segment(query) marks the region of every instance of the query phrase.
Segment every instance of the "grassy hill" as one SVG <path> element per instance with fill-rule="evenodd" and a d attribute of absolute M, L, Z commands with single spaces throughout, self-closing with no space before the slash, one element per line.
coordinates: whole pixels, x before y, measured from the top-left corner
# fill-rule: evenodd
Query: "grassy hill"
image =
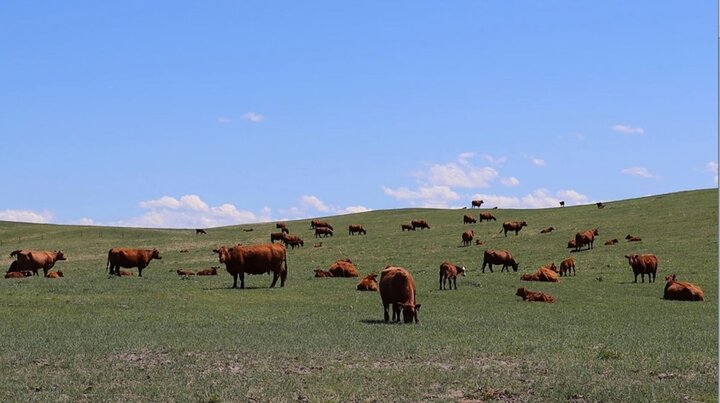
<path fill-rule="evenodd" d="M 604 210 L 594 205 L 534 210 L 475 210 L 408 209 L 377 211 L 326 218 L 335 228 L 335 237 L 315 241 L 307 219 L 287 223 L 291 233 L 304 237 L 306 247 L 288 251 L 289 276 L 285 288 L 268 289 L 271 276 L 247 276 L 245 290 L 230 289 L 232 278 L 224 271 L 217 277 L 180 279 L 175 269 L 199 269 L 219 265 L 212 249 L 219 245 L 267 243 L 276 225 L 269 223 L 208 229 L 208 235 L 195 235 L 195 231 L 47 225 L 0 222 L 0 263 L 10 266 L 9 252 L 18 248 L 63 250 L 68 259 L 55 265 L 66 274 L 62 279 L 33 278 L 0 280 L 0 304 L 3 308 L 0 335 L 0 396 L 10 401 L 367 401 L 477 401 L 500 400 L 529 401 L 718 401 L 718 192 L 713 188 L 606 203 Z M 312 272 L 348 256 L 362 273 L 379 272 L 388 264 L 409 268 L 418 286 L 421 325 L 384 324 L 379 294 L 355 292 L 356 279 L 315 279 Z M 120 247 L 159 248 L 164 259 L 152 262 L 140 278 L 113 278 L 104 272 L 109 248 Z M 558 284 L 520 282 L 519 275 L 572 255 L 577 261 L 577 277 L 562 278 Z M 663 301 L 664 276 L 673 273 L 704 288 L 705 302 Z M 634 283 L 625 253 L 655 253 L 660 261 L 657 283 Z M 520 263 L 519 273 L 480 273 L 483 250 L 490 248 L 509 249 Z M 469 273 L 458 280 L 458 291 L 438 291 L 438 267 L 444 260 L 465 265 Z M 572 253 L 564 247 L 577 231 L 598 227 L 599 235 L 593 250 Z M 556 296 L 555 304 L 524 303 L 514 294 L 520 285 Z M 499 233 L 503 220 L 526 220 L 529 226 L 516 235 Z M 491 211 L 499 221 L 464 225 L 462 216 Z M 401 233 L 400 224 L 424 218 L 432 229 Z M 470 227 L 484 244 L 461 247 L 461 233 Z M 348 224 L 364 224 L 367 236 L 347 236 Z M 626 234 L 641 236 L 642 243 L 626 243 Z M 603 246 L 604 240 L 619 238 L 616 246 Z M 556 231 L 540 235 L 540 230 L 551 225 Z"/>

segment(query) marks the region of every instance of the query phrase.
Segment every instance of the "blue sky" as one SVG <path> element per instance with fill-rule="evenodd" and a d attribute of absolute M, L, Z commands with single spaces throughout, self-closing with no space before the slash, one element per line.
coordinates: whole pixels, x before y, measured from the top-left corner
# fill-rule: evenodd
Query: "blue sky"
<path fill-rule="evenodd" d="M 472 198 L 483 198 L 486 207 L 535 208 L 581 204 L 710 187 L 718 185 L 718 59 L 717 2 L 703 1 L 458 1 L 454 2 L 366 1 L 61 2 L 12 1 L 0 3 L 0 134 L 4 152 L 0 162 L 0 220 L 156 227 L 203 227 L 330 215 L 377 209 L 468 206 Z"/>

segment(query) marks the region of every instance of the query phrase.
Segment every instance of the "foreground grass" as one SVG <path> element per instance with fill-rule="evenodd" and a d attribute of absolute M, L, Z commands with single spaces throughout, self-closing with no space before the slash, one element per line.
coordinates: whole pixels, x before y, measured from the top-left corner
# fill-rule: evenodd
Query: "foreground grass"
<path fill-rule="evenodd" d="M 153 230 L 0 223 L 0 254 L 19 248 L 62 249 L 69 259 L 57 265 L 67 276 L 59 280 L 36 278 L 0 281 L 0 303 L 4 308 L 0 337 L 0 396 L 11 401 L 287 401 L 418 400 L 613 401 L 717 401 L 718 312 L 717 307 L 717 192 L 704 190 L 614 202 L 602 210 L 589 206 L 536 210 L 493 210 L 499 221 L 463 226 L 462 215 L 473 211 L 415 209 L 373 212 L 328 218 L 337 232 L 316 249 L 307 220 L 287 223 L 291 231 L 305 237 L 306 247 L 288 251 L 289 277 L 285 288 L 268 289 L 271 276 L 249 276 L 245 290 L 230 290 L 230 275 L 182 280 L 174 272 L 180 268 L 199 269 L 219 264 L 211 249 L 221 244 L 265 242 L 274 228 L 273 223 L 211 229 L 205 237 L 188 230 Z M 407 267 L 414 275 L 422 308 L 420 326 L 384 324 L 379 294 L 356 292 L 356 279 L 314 279 L 311 272 L 345 256 L 353 260 L 363 274 L 391 264 Z M 572 256 L 578 261 L 578 274 L 554 284 L 520 283 L 518 273 L 479 273 L 485 248 L 505 248 L 514 253 L 524 274 L 544 264 Z M 164 260 L 152 262 L 142 278 L 108 278 L 104 270 L 107 250 L 116 246 L 159 248 Z M 671 273 L 702 286 L 707 300 L 700 303 L 663 301 L 663 277 Z M 634 284 L 624 253 L 656 253 L 660 259 L 659 282 Z M 617 237 L 621 243 L 611 247 L 596 243 L 595 250 L 570 253 L 563 247 L 576 231 L 598 227 L 601 241 Z M 438 291 L 437 268 L 444 260 L 464 264 L 469 270 L 456 291 Z M 556 295 L 556 304 L 522 303 L 513 293 L 519 285 Z M 519 236 L 498 234 L 500 222 L 513 219 L 529 221 Z M 432 229 L 401 234 L 399 226 L 413 218 L 427 219 Z M 460 233 L 472 227 L 485 246 L 460 247 Z M 345 230 L 350 223 L 363 223 L 369 235 L 349 237 Z M 622 240 L 627 233 L 643 237 L 642 243 L 628 244 Z M 552 225 L 557 231 L 540 236 L 539 230 Z"/>

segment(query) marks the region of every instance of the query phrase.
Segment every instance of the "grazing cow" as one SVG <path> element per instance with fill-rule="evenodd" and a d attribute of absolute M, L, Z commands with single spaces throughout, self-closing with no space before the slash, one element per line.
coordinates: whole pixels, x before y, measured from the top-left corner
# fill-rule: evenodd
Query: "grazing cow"
<path fill-rule="evenodd" d="M 332 273 L 333 277 L 358 277 L 357 269 L 350 259 L 346 259 L 338 260 L 331 265 L 328 272 Z"/>
<path fill-rule="evenodd" d="M 191 270 L 178 269 L 177 271 L 176 271 L 179 276 L 192 276 L 196 274 Z"/>
<path fill-rule="evenodd" d="M 203 229 L 196 229 L 196 235 L 201 234 L 207 234 L 207 232 Z"/>
<path fill-rule="evenodd" d="M 452 289 L 454 284 L 454 286 L 457 291 L 457 286 L 456 281 L 458 274 L 466 277 L 466 270 L 464 266 L 459 265 L 455 265 L 445 262 L 440 265 L 439 276 L 440 290 L 444 290 L 446 281 L 449 289 Z"/>
<path fill-rule="evenodd" d="M 275 241 L 279 241 L 283 242 L 285 237 L 285 233 L 283 232 L 278 232 L 274 233 L 271 233 L 270 235 L 270 239 L 271 243 L 274 243 Z"/>
<path fill-rule="evenodd" d="M 362 291 L 378 291 L 377 274 L 371 273 L 365 277 L 361 279 L 357 286 L 357 290 Z"/>
<path fill-rule="evenodd" d="M 472 200 L 471 203 L 471 208 L 476 208 L 474 207 L 480 208 L 481 206 L 484 202 L 483 200 Z"/>
<path fill-rule="evenodd" d="M 560 201 L 560 203 L 559 201 L 560 207 L 564 207 L 565 206 L 565 202 L 564 201 Z"/>
<path fill-rule="evenodd" d="M 553 282 L 558 282 L 558 276 L 556 272 L 547 267 L 541 267 L 536 271 L 530 274 L 522 275 L 520 279 L 522 281 L 530 281 Z"/>
<path fill-rule="evenodd" d="M 286 228 L 286 223 L 282 222 L 276 222 L 276 228 L 279 229 Z"/>
<path fill-rule="evenodd" d="M 201 276 L 214 276 L 218 274 L 217 269 L 219 268 L 217 267 L 213 267 L 209 268 L 200 270 L 196 273 L 196 275 Z"/>
<path fill-rule="evenodd" d="M 475 223 L 478 221 L 473 217 L 469 215 L 464 215 L 463 219 L 463 223 L 466 224 L 471 223 L 469 224 Z"/>
<path fill-rule="evenodd" d="M 554 296 L 540 292 L 530 291 L 523 287 L 517 289 L 516 296 L 520 296 L 524 301 L 537 302 L 545 302 L 552 303 L 556 300 Z"/>
<path fill-rule="evenodd" d="M 516 273 L 519 265 L 508 251 L 504 250 L 495 250 L 489 249 L 484 252 L 483 264 L 481 269 L 484 274 L 486 265 L 488 265 L 491 273 L 493 272 L 492 265 L 494 264 L 498 265 L 502 265 L 501 273 L 507 269 L 508 273 L 510 265 Z"/>
<path fill-rule="evenodd" d="M 672 275 L 665 277 L 666 283 L 664 291 L 664 299 L 669 300 L 694 301 L 704 301 L 704 293 L 701 288 L 694 284 L 687 282 L 680 282 L 676 281 L 676 275 L 672 273 Z"/>
<path fill-rule="evenodd" d="M 604 245 L 612 246 L 613 245 L 617 244 L 619 242 L 618 239 L 613 239 L 605 242 Z"/>
<path fill-rule="evenodd" d="M 406 224 L 401 224 L 401 229 L 403 233 L 406 230 L 410 231 L 410 230 L 414 231 L 415 229 L 412 225 Z"/>
<path fill-rule="evenodd" d="M 605 207 L 605 205 L 601 202 L 597 202 L 596 205 L 598 209 L 601 209 Z"/>
<path fill-rule="evenodd" d="M 426 229 L 424 228 L 430 229 L 430 227 L 425 220 L 412 220 L 411 223 L 413 229 L 419 228 L 422 229 Z"/>
<path fill-rule="evenodd" d="M 10 272 L 32 271 L 34 275 L 38 275 L 38 269 L 42 268 L 44 276 L 47 276 L 48 271 L 52 268 L 57 261 L 67 260 L 62 251 L 45 251 L 23 250 L 15 250 L 9 255 L 17 260 L 13 262 L 8 270 Z"/>
<path fill-rule="evenodd" d="M 627 242 L 638 242 L 642 240 L 640 237 L 634 236 L 628 234 L 625 239 L 629 241 Z"/>
<path fill-rule="evenodd" d="M 503 227 L 500 232 L 504 231 L 505 235 L 506 238 L 507 236 L 507 232 L 510 231 L 515 231 L 517 237 L 519 231 L 528 224 L 524 221 L 511 221 L 509 222 L 505 222 L 503 223 Z"/>
<path fill-rule="evenodd" d="M 550 226 L 552 227 L 549 227 L 540 231 L 541 234 L 544 234 L 552 232 L 554 229 L 555 231 L 554 227 Z"/>
<path fill-rule="evenodd" d="M 469 246 L 473 239 L 474 235 L 474 231 L 473 230 L 469 230 L 462 233 L 462 240 L 463 246 Z"/>
<path fill-rule="evenodd" d="M 315 230 L 315 237 L 317 238 L 321 236 L 324 237 L 331 236 L 332 238 L 333 234 L 333 230 L 328 227 L 316 227 Z"/>
<path fill-rule="evenodd" d="M 271 243 L 251 246 L 237 246 L 229 248 L 222 246 L 212 251 L 218 254 L 219 262 L 225 264 L 227 272 L 233 276 L 233 284 L 232 288 L 237 288 L 237 281 L 239 276 L 241 283 L 240 288 L 244 289 L 244 281 L 245 273 L 253 275 L 269 273 L 273 272 L 273 278 L 270 288 L 274 287 L 279 277 L 281 281 L 280 287 L 284 287 L 285 282 L 288 270 L 286 256 L 286 248 L 282 245 Z"/>
<path fill-rule="evenodd" d="M 321 269 L 316 269 L 314 270 L 315 274 L 314 277 L 320 278 L 333 277 L 333 275 L 332 273 L 328 271 L 324 271 Z"/>
<path fill-rule="evenodd" d="M 581 232 L 576 233 L 575 238 L 575 246 L 576 250 L 580 250 L 583 246 L 587 245 L 589 250 L 593 248 L 594 241 L 594 237 L 599 234 L 597 229 L 592 229 L 594 230 L 589 230 Z"/>
<path fill-rule="evenodd" d="M 384 319 L 387 323 L 390 319 L 388 311 L 389 306 L 392 304 L 393 313 L 392 318 L 396 322 L 400 320 L 400 313 L 402 309 L 404 323 L 419 322 L 418 315 L 421 304 L 416 304 L 416 289 L 414 280 L 411 274 L 405 269 L 400 267 L 387 266 L 382 272 L 379 286 L 384 312 Z"/>
<path fill-rule="evenodd" d="M 286 235 L 283 239 L 283 243 L 284 243 L 286 248 L 289 244 L 292 249 L 296 247 L 304 247 L 304 242 L 299 236 L 293 235 Z"/>
<path fill-rule="evenodd" d="M 137 267 L 139 272 L 139 277 L 142 277 L 142 270 L 147 267 L 152 259 L 162 259 L 157 249 L 140 249 L 114 248 L 108 251 L 107 269 L 111 275 L 112 274 L 120 275 L 119 271 L 120 267 L 127 268 Z"/>
<path fill-rule="evenodd" d="M 349 225 L 348 229 L 349 233 L 349 235 L 353 235 L 358 234 L 366 235 L 366 231 L 363 227 L 362 225 L 355 224 L 353 225 Z"/>
<path fill-rule="evenodd" d="M 641 255 L 634 254 L 636 255 L 625 255 L 625 257 L 632 268 L 634 275 L 634 282 L 637 283 L 637 276 L 641 274 L 641 279 L 644 284 L 644 275 L 647 274 L 649 282 L 654 282 L 656 277 L 658 262 L 657 256 L 653 254 Z"/>
<path fill-rule="evenodd" d="M 119 270 L 120 276 L 125 276 L 130 277 L 134 276 L 134 272 L 133 272 L 129 270 L 125 270 L 121 269 Z"/>
<path fill-rule="evenodd" d="M 576 262 L 573 258 L 568 258 L 563 260 L 560 264 L 559 271 L 560 276 L 569 276 L 571 269 L 574 277 L 576 274 L 575 266 Z"/>
<path fill-rule="evenodd" d="M 493 220 L 491 221 L 496 221 L 496 217 L 495 217 L 490 213 L 481 213 L 480 212 L 479 217 L 480 222 L 483 222 L 484 220 L 488 221 Z"/>
<path fill-rule="evenodd" d="M 281 233 L 285 234 L 289 234 L 289 232 L 288 228 L 281 228 Z"/>
<path fill-rule="evenodd" d="M 30 271 L 16 271 L 12 272 L 8 272 L 5 274 L 5 278 L 23 278 L 32 276 L 34 274 Z"/>
<path fill-rule="evenodd" d="M 328 223 L 323 221 L 316 220 L 312 220 L 311 223 L 311 227 L 315 229 L 320 228 L 329 228 L 330 230 L 334 230 L 332 226 Z"/>
<path fill-rule="evenodd" d="M 62 271 L 60 270 L 56 271 L 51 271 L 46 274 L 45 277 L 49 278 L 53 278 L 55 279 L 59 278 L 64 277 L 64 275 Z"/>

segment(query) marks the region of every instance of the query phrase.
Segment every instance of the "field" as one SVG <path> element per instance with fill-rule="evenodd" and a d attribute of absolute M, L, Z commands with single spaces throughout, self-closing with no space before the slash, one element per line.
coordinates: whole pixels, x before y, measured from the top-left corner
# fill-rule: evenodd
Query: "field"
<path fill-rule="evenodd" d="M 246 290 L 230 289 L 233 281 L 223 268 L 219 276 L 181 279 L 174 270 L 220 266 L 212 249 L 219 245 L 267 243 L 275 223 L 267 223 L 208 229 L 208 235 L 195 235 L 195 231 L 44 225 L 0 222 L 0 263 L 10 266 L 9 252 L 17 248 L 63 250 L 68 259 L 54 266 L 66 273 L 63 279 L 30 278 L 0 280 L 0 304 L 3 308 L 0 335 L 0 397 L 9 401 L 511 401 L 718 401 L 718 192 L 710 189 L 610 202 L 601 210 L 594 205 L 534 210 L 468 210 L 412 209 L 376 211 L 326 218 L 336 229 L 334 237 L 315 241 L 307 220 L 287 222 L 290 232 L 306 239 L 304 248 L 288 250 L 289 276 L 285 287 L 270 289 L 271 276 L 246 276 Z M 420 325 L 384 324 L 379 293 L 354 291 L 358 279 L 315 279 L 312 272 L 348 256 L 363 274 L 381 271 L 388 263 L 409 268 L 418 286 Z M 110 278 L 105 271 L 108 249 L 121 246 L 159 249 L 164 259 L 153 261 L 140 278 Z M 558 284 L 520 282 L 519 275 L 572 255 L 577 261 L 577 277 L 563 277 Z M 673 273 L 705 290 L 705 302 L 663 301 L 664 276 Z M 635 283 L 625 253 L 656 253 L 660 261 L 657 283 Z M 479 272 L 484 249 L 499 248 L 510 250 L 520 263 L 519 273 Z M 444 260 L 465 265 L 469 273 L 458 280 L 458 291 L 438 290 L 438 267 Z M 600 234 L 593 250 L 570 253 L 565 244 L 578 230 L 597 228 Z M 550 293 L 558 299 L 555 304 L 524 303 L 514 293 L 519 286 Z M 491 211 L 499 221 L 463 225 L 463 214 Z M 518 235 L 498 233 L 504 220 L 526 220 L 529 224 Z M 424 218 L 432 229 L 401 233 L 399 224 Z M 460 234 L 470 227 L 485 244 L 461 247 Z M 348 224 L 364 224 L 367 236 L 347 236 Z M 642 243 L 626 243 L 626 234 L 642 236 Z M 603 246 L 603 240 L 619 238 L 616 246 Z M 550 225 L 557 230 L 545 235 L 539 231 Z"/>

